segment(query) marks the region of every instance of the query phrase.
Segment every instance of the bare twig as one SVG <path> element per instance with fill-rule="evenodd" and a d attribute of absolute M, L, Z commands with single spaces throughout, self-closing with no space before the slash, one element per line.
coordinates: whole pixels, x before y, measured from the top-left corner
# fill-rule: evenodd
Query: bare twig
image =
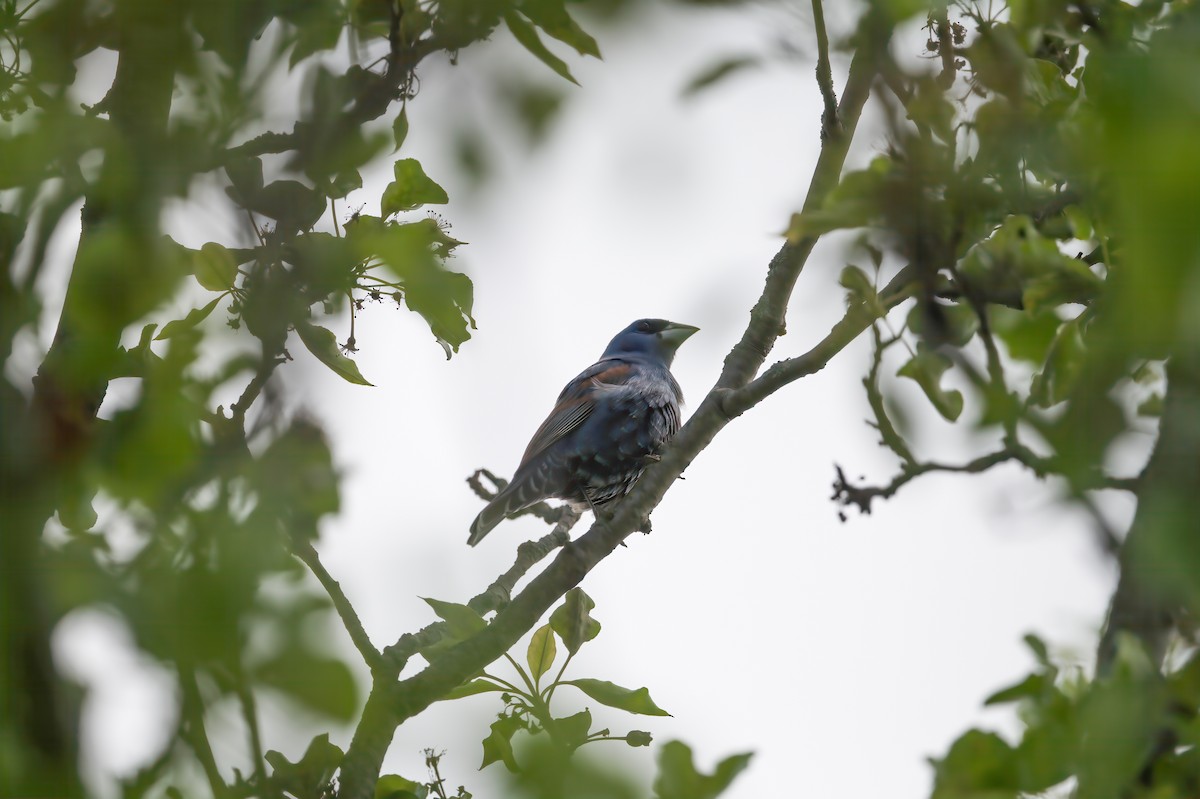
<path fill-rule="evenodd" d="M 381 664 L 381 654 L 372 644 L 352 605 L 342 590 L 340 585 L 324 567 L 316 551 L 309 542 L 304 542 L 295 547 L 294 555 L 306 564 L 328 594 L 352 641 L 369 668 L 373 671 Z"/>
<path fill-rule="evenodd" d="M 874 350 L 870 369 L 863 381 L 869 403 L 875 418 L 874 425 L 881 435 L 881 443 L 897 455 L 903 462 L 912 463 L 915 459 L 903 438 L 895 428 L 887 412 L 879 383 L 879 374 L 884 351 L 886 347 L 879 333 L 879 324 L 874 324 L 873 328 Z M 898 339 L 891 339 L 888 343 L 893 343 Z"/>
<path fill-rule="evenodd" d="M 900 471 L 889 483 L 879 486 L 855 486 L 849 482 L 840 466 L 834 466 L 837 472 L 832 499 L 845 506 L 855 505 L 863 513 L 870 513 L 872 501 L 877 498 L 888 499 L 909 482 L 921 475 L 933 472 L 966 473 L 980 473 L 1004 462 L 1017 462 L 1029 469 L 1039 478 L 1054 474 L 1062 474 L 1056 458 L 1040 456 L 1018 441 L 1007 441 L 1003 448 L 961 464 L 949 464 L 933 461 L 922 462 L 910 461 L 904 463 Z M 1137 484 L 1137 478 L 1118 478 L 1100 474 L 1095 476 L 1088 489 L 1113 489 L 1134 491 Z"/>

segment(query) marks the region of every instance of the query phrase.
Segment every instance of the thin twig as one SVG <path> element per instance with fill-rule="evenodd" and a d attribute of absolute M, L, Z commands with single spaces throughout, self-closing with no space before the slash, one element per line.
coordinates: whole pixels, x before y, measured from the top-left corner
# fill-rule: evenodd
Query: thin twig
<path fill-rule="evenodd" d="M 294 551 L 295 556 L 305 563 L 324 588 L 340 618 L 352 641 L 367 665 L 373 672 L 381 663 L 381 654 L 372 644 L 355 610 L 338 583 L 324 567 L 316 551 L 308 541 L 298 545 Z"/>
<path fill-rule="evenodd" d="M 235 666 L 237 671 L 234 677 L 235 692 L 238 698 L 247 727 L 250 755 L 257 784 L 263 786 L 267 786 L 267 778 L 264 767 L 264 756 L 255 698 L 239 661 Z"/>
<path fill-rule="evenodd" d="M 843 318 L 835 324 L 825 338 L 805 354 L 777 362 L 746 386 L 726 393 L 721 400 L 722 409 L 731 418 L 740 415 L 787 384 L 823 369 L 832 357 L 843 349 L 874 322 L 877 316 L 864 302 L 850 306 Z M 883 308 L 889 310 L 910 297 L 916 288 L 911 281 L 911 271 L 905 268 L 878 295 Z"/>
<path fill-rule="evenodd" d="M 186 731 L 184 737 L 196 755 L 215 798 L 219 799 L 229 794 L 229 788 L 221 778 L 206 731 L 204 720 L 204 706 L 194 669 L 181 661 L 178 665 L 178 670 L 182 699 L 182 709 L 186 724 Z"/>
<path fill-rule="evenodd" d="M 838 109 L 837 97 L 834 91 L 829 54 L 829 44 L 824 17 L 822 0 L 812 0 L 812 6 L 818 53 L 816 72 L 817 83 L 824 103 L 821 135 L 822 141 L 836 136 L 840 136 L 842 132 Z"/>

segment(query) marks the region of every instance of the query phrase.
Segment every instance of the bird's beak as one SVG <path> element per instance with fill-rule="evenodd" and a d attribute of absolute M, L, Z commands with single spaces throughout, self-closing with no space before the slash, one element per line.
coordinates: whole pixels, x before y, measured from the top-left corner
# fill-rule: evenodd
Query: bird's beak
<path fill-rule="evenodd" d="M 698 331 L 698 327 L 671 322 L 657 335 L 673 349 L 677 349 L 684 341 Z"/>

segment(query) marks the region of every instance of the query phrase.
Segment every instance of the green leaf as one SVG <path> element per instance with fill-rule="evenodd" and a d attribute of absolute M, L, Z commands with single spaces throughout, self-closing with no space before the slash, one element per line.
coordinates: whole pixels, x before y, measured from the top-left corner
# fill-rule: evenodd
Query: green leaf
<path fill-rule="evenodd" d="M 1036 635 L 1030 633 L 1023 636 L 1023 641 L 1035 657 L 1039 664 L 1046 667 L 1052 667 L 1048 648 L 1043 640 Z"/>
<path fill-rule="evenodd" d="M 710 65 L 692 77 L 682 90 L 683 97 L 691 97 L 711 87 L 735 74 L 760 65 L 761 61 L 757 56 L 735 56 L 721 59 Z"/>
<path fill-rule="evenodd" d="M 638 714 L 660 716 L 671 716 L 666 711 L 658 707 L 651 699 L 646 687 L 631 690 L 602 680 L 584 678 L 563 682 L 563 684 L 573 685 L 591 698 L 605 705 Z"/>
<path fill-rule="evenodd" d="M 1034 314 L 1002 306 L 995 305 L 988 308 L 988 315 L 992 330 L 1003 342 L 1010 355 L 1014 358 L 1039 365 L 1044 362 L 1052 342 L 1062 321 L 1052 309 L 1046 309 Z"/>
<path fill-rule="evenodd" d="M 868 226 L 880 216 L 881 204 L 887 202 L 883 190 L 892 173 L 893 164 L 890 158 L 879 156 L 872 160 L 866 169 L 850 172 L 844 175 L 839 183 L 830 193 L 820 208 L 806 209 L 793 215 L 785 234 L 788 241 L 794 244 L 805 238 L 814 238 L 836 229 L 857 228 Z"/>
<path fill-rule="evenodd" d="M 951 747 L 945 758 L 935 762 L 935 776 L 934 797 L 982 796 L 986 795 L 999 796 L 1006 795 L 1015 796 L 1019 787 L 1013 749 L 996 734 L 973 729 L 962 735 Z"/>
<path fill-rule="evenodd" d="M 463 639 L 475 634 L 487 627 L 487 621 L 477 612 L 467 605 L 423 597 L 422 599 L 433 609 L 437 616 L 448 624 L 452 636 L 459 639 Z"/>
<path fill-rule="evenodd" d="M 347 236 L 353 243 L 361 258 L 381 261 L 399 280 L 402 289 L 394 297 L 425 318 L 447 357 L 471 336 L 467 326 L 475 327 L 471 313 L 473 302 L 473 287 L 469 278 L 464 275 L 446 270 L 441 261 L 460 243 L 445 234 L 433 218 L 410 223 L 385 222 L 372 217 L 360 219 L 347 227 Z"/>
<path fill-rule="evenodd" d="M 536 681 L 552 666 L 557 654 L 557 649 L 552 629 L 549 623 L 539 628 L 532 636 L 527 653 L 527 661 L 529 665 L 532 678 Z"/>
<path fill-rule="evenodd" d="M 1080 206 L 1072 204 L 1066 207 L 1063 212 L 1069 223 L 1073 237 L 1080 240 L 1086 241 L 1092 238 L 1094 230 L 1091 220 L 1087 213 Z"/>
<path fill-rule="evenodd" d="M 381 213 L 386 217 L 399 212 L 413 210 L 427 203 L 444 204 L 449 202 L 449 197 L 443 188 L 427 176 L 419 162 L 414 159 L 399 159 L 394 166 L 395 180 L 385 188 L 381 202 Z"/>
<path fill-rule="evenodd" d="M 654 782 L 654 791 L 657 799 L 712 799 L 720 795 L 749 764 L 752 753 L 733 755 L 721 761 L 711 775 L 703 774 L 696 769 L 691 748 L 679 741 L 669 741 L 662 747 L 659 757 L 659 771 Z"/>
<path fill-rule="evenodd" d="M 305 322 L 297 322 L 295 327 L 300 338 L 309 351 L 336 374 L 351 383 L 369 386 L 373 385 L 363 377 L 354 361 L 342 353 L 332 332 L 327 329 Z"/>
<path fill-rule="evenodd" d="M 343 198 L 353 191 L 362 188 L 362 175 L 355 169 L 347 169 L 337 173 L 325 182 L 325 196 L 332 199 Z"/>
<path fill-rule="evenodd" d="M 919 347 L 918 353 L 898 370 L 897 374 L 911 379 L 918 383 L 938 412 L 949 421 L 956 421 L 963 408 L 963 397 L 960 391 L 943 389 L 941 385 L 942 376 L 952 363 L 948 357 L 930 349 Z"/>
<path fill-rule="evenodd" d="M 568 746 L 576 748 L 585 742 L 589 734 L 592 723 L 591 712 L 585 710 L 564 718 L 555 719 L 555 725 L 558 735 L 565 740 Z"/>
<path fill-rule="evenodd" d="M 212 241 L 203 245 L 200 250 L 192 252 L 191 271 L 202 287 L 211 291 L 223 292 L 233 288 L 237 273 L 237 264 L 232 254 L 223 246 Z"/>
<path fill-rule="evenodd" d="M 490 726 L 491 732 L 488 737 L 483 740 L 483 760 L 480 767 L 481 770 L 494 762 L 503 762 L 506 768 L 511 772 L 516 773 L 518 769 L 511 743 L 511 738 L 517 731 L 525 728 L 524 723 L 514 715 L 500 718 Z"/>
<path fill-rule="evenodd" d="M 280 180 L 267 185 L 262 190 L 252 197 L 249 206 L 252 210 L 276 220 L 280 229 L 301 231 L 309 229 L 317 222 L 326 209 L 326 198 L 319 192 L 295 180 Z"/>
<path fill-rule="evenodd" d="M 164 340 L 181 332 L 195 328 L 201 322 L 210 315 L 222 298 L 217 297 L 201 308 L 193 309 L 183 319 L 170 321 L 164 326 L 154 340 Z"/>
<path fill-rule="evenodd" d="M 1034 376 L 1030 390 L 1031 399 L 1036 406 L 1048 408 L 1067 399 L 1082 372 L 1087 354 L 1079 318 L 1062 324 L 1049 348 L 1044 366 L 1040 372 Z"/>
<path fill-rule="evenodd" d="M 301 648 L 288 648 L 254 669 L 257 680 L 286 694 L 310 709 L 344 722 L 350 721 L 355 715 L 358 705 L 357 685 L 346 663 L 337 659 L 318 656 Z"/>
<path fill-rule="evenodd" d="M 1046 686 L 1046 676 L 1041 674 L 1031 674 L 1020 682 L 997 691 L 986 698 L 983 703 L 986 706 L 1005 704 L 1039 696 L 1044 690 Z"/>
<path fill-rule="evenodd" d="M 399 775 L 392 774 L 380 776 L 376 784 L 374 795 L 375 799 L 425 799 L 428 795 L 428 787 L 424 784 L 409 780 Z"/>
<path fill-rule="evenodd" d="M 312 740 L 301 760 L 293 764 L 277 751 L 268 751 L 263 757 L 273 769 L 270 779 L 274 788 L 297 797 L 321 797 L 330 785 L 344 755 L 340 748 L 329 742 L 327 733 L 323 733 Z"/>
<path fill-rule="evenodd" d="M 504 14 L 505 21 L 515 38 L 523 47 L 562 77 L 569 81 L 578 85 L 565 63 L 546 48 L 537 33 L 535 28 L 524 18 L 515 12 L 510 11 Z"/>
<path fill-rule="evenodd" d="M 488 692 L 501 692 L 507 689 L 490 682 L 485 679 L 478 679 L 463 684 L 441 697 L 439 701 L 459 699 Z"/>
<path fill-rule="evenodd" d="M 402 106 L 399 113 L 393 123 L 393 134 L 395 145 L 395 150 L 399 150 L 402 146 L 407 137 L 409 130 L 409 122 L 407 117 L 406 106 Z"/>
<path fill-rule="evenodd" d="M 315 53 L 335 48 L 339 40 L 342 29 L 342 19 L 336 12 L 324 13 L 321 4 L 316 4 L 319 13 L 309 13 L 301 20 L 295 20 L 294 46 L 289 57 L 289 69 Z M 309 7 L 315 4 L 305 3 L 296 6 Z"/>
<path fill-rule="evenodd" d="M 594 39 L 582 29 L 566 10 L 563 0 L 524 0 L 520 6 L 520 11 L 550 36 L 574 48 L 579 54 L 600 58 L 601 54 L 598 45 Z"/>
<path fill-rule="evenodd" d="M 596 606 L 594 602 L 581 588 L 577 587 L 567 592 L 562 603 L 550 616 L 550 626 L 561 638 L 569 653 L 573 655 L 581 648 L 582 644 L 595 638 L 600 633 L 601 625 L 590 616 L 590 610 Z"/>
<path fill-rule="evenodd" d="M 940 329 L 936 331 L 937 340 L 957 347 L 964 347 L 979 329 L 979 320 L 974 310 L 968 304 L 961 302 L 948 304 L 938 303 L 937 307 L 941 322 Z M 916 303 L 908 314 L 907 323 L 910 330 L 923 338 L 928 336 L 930 308 L 925 303 Z"/>
<path fill-rule="evenodd" d="M 234 158 L 225 164 L 225 170 L 231 182 L 233 190 L 232 195 L 234 200 L 240 204 L 249 207 L 252 198 L 260 192 L 264 186 L 263 165 L 260 158 L 243 156 Z"/>
<path fill-rule="evenodd" d="M 848 300 L 853 304 L 862 304 L 877 318 L 885 316 L 886 310 L 880 301 L 872 281 L 863 270 L 854 265 L 847 265 L 842 271 L 839 280 L 839 284 L 848 290 Z"/>

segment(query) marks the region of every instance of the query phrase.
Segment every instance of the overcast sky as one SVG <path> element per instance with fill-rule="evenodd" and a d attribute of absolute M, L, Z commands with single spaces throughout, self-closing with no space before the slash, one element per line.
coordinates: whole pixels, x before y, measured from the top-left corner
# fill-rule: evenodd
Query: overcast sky
<path fill-rule="evenodd" d="M 688 101 L 680 88 L 718 57 L 774 48 L 781 37 L 812 51 L 808 20 L 775 12 L 670 9 L 650 15 L 636 33 L 598 34 L 604 62 L 568 59 L 580 83 L 546 144 L 531 152 L 489 101 L 488 64 L 524 64 L 526 75 L 552 86 L 562 82 L 498 33 L 495 43 L 421 70 L 421 93 L 409 107 L 412 133 L 401 155 L 417 158 L 452 198 L 441 212 L 465 246 L 452 265 L 474 279 L 478 332 L 449 363 L 414 313 L 372 304 L 357 319 L 358 365 L 375 388 L 350 386 L 301 353 L 285 372 L 303 407 L 323 421 L 344 474 L 343 514 L 326 522 L 319 549 L 380 648 L 435 619 L 419 596 L 464 602 L 510 565 L 518 543 L 545 533 L 536 519 L 506 521 L 475 549 L 465 547 L 468 526 L 481 506 L 463 481 L 478 466 L 509 474 L 564 383 L 597 358 L 612 335 L 636 318 L 656 315 L 702 328 L 678 353 L 674 372 L 693 408 L 714 382 L 725 354 L 740 335 L 791 212 L 800 207 L 818 151 L 820 105 L 809 57 L 752 70 Z M 653 518 L 654 534 L 635 536 L 584 581 L 604 630 L 574 661 L 567 677 L 595 677 L 649 690 L 673 718 L 639 718 L 590 704 L 598 725 L 651 731 L 658 744 L 675 737 L 692 744 L 704 769 L 726 755 L 751 750 L 758 754 L 727 796 L 738 799 L 778 794 L 909 799 L 927 795 L 932 773 L 927 761 L 973 724 L 1013 732 L 1012 715 L 980 708 L 987 694 L 1022 677 L 1033 663 L 1020 638 L 1033 631 L 1049 639 L 1060 656 L 1088 665 L 1114 572 L 1097 552 L 1085 517 L 1057 504 L 1055 492 L 1016 468 L 999 468 L 983 477 L 923 477 L 869 515 L 840 522 L 830 495 L 835 462 L 879 482 L 889 479 L 896 464 L 876 443 L 860 381 L 869 363 L 865 339 L 841 353 L 825 371 L 795 383 L 729 425 L 669 492 Z M 446 749 L 442 774 L 482 796 L 491 793 L 479 742 L 500 706 L 493 694 L 432 708 L 399 730 L 384 770 L 422 779 L 424 747 Z M 801 278 L 774 359 L 803 353 L 820 339 L 845 308 L 836 280 L 846 255 L 838 242 L 819 245 Z M 131 691 L 115 684 L 134 665 L 96 672 L 89 739 L 94 758 L 127 769 L 150 730 L 127 730 Z M 916 391 L 900 386 L 922 452 L 961 458 L 974 436 L 938 421 Z M 456 169 L 446 119 L 469 120 L 497 159 L 490 182 L 476 188 Z M 290 708 L 264 702 L 266 742 L 296 760 L 306 744 Z M 348 204 L 370 213 L 391 171 L 387 165 Z M 862 162 L 884 143 L 868 126 L 852 157 Z M 607 744 L 628 762 L 650 764 L 648 752 Z M 233 740 L 216 753 L 235 763 L 242 742 Z M 563 689 L 564 712 L 585 705 Z M 834 83 L 843 84 L 845 63 L 837 61 Z"/>

